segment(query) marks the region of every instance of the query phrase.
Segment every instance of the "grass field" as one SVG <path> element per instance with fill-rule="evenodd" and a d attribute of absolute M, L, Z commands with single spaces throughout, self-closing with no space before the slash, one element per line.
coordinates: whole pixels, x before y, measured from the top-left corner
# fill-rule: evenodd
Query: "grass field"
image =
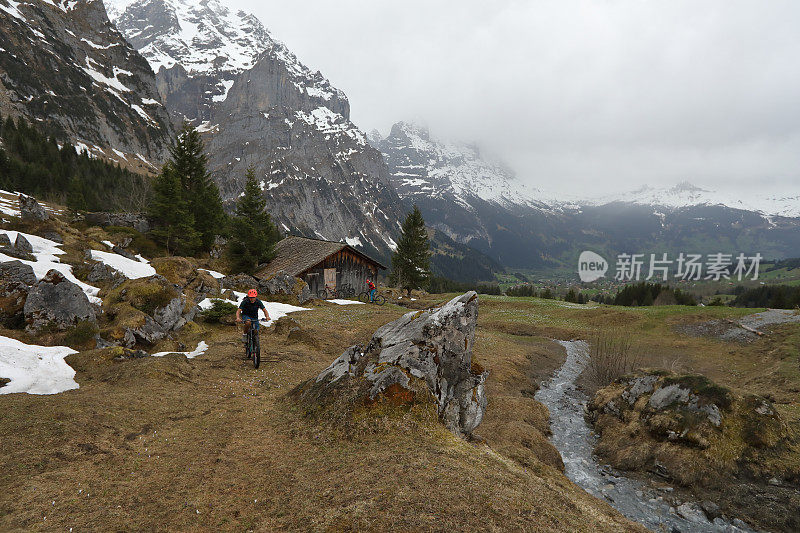
<path fill-rule="evenodd" d="M 242 346 L 233 327 L 203 325 L 179 340 L 192 347 L 201 339 L 211 346 L 205 354 L 191 361 L 181 356 L 116 360 L 110 350 L 87 352 L 68 357 L 81 388 L 52 396 L 0 395 L 0 486 L 0 530 L 185 530 L 218 531 L 324 530 L 626 531 L 643 530 L 568 481 L 561 473 L 560 457 L 547 440 L 547 410 L 532 398 L 538 384 L 564 362 L 564 350 L 551 339 L 588 338 L 594 331 L 611 328 L 631 335 L 646 364 L 703 373 L 726 386 L 763 394 L 767 390 L 796 427 L 800 415 L 798 403 L 800 326 L 786 326 L 753 344 L 737 344 L 676 333 L 676 325 L 741 316 L 754 310 L 716 308 L 579 306 L 551 300 L 481 296 L 474 358 L 491 373 L 487 383 L 488 409 L 475 443 L 457 439 L 440 425 L 431 406 L 376 412 L 354 430 L 310 424 L 286 395 L 287 391 L 321 371 L 350 344 L 367 341 L 376 328 L 409 310 L 401 307 L 314 305 L 312 310 L 292 315 L 313 341 L 289 342 L 285 336 L 267 332 L 262 335 L 264 362 L 258 371 L 241 358 Z M 451 295 L 433 295 L 408 304 L 420 308 L 446 301 Z"/>

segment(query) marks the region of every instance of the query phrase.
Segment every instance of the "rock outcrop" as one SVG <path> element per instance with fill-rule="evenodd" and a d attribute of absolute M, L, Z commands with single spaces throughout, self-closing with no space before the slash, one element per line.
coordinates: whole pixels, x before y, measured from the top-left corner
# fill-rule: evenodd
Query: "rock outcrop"
<path fill-rule="evenodd" d="M 258 284 L 258 289 L 260 293 L 272 296 L 287 296 L 294 300 L 299 304 L 303 304 L 312 298 L 308 284 L 301 279 L 291 276 L 284 271 L 280 271 L 270 277 L 260 280 Z"/>
<path fill-rule="evenodd" d="M 49 216 L 44 208 L 32 197 L 20 194 L 18 198 L 22 220 L 27 221 L 43 221 L 48 220 Z"/>
<path fill-rule="evenodd" d="M 99 212 L 95 213 L 91 212 L 85 214 L 84 219 L 87 224 L 103 227 L 114 226 L 133 228 L 141 233 L 147 233 L 150 229 L 150 223 L 147 217 L 143 214 L 131 213 L 115 213 Z"/>
<path fill-rule="evenodd" d="M 33 334 L 37 334 L 47 328 L 63 331 L 84 321 L 96 324 L 96 314 L 94 308 L 81 288 L 68 280 L 59 271 L 51 270 L 29 291 L 24 307 L 24 312 L 26 323 L 26 331 Z"/>
<path fill-rule="evenodd" d="M 155 170 L 144 159 L 156 165 L 165 158 L 172 129 L 165 108 L 159 100 L 153 73 L 144 58 L 139 55 L 108 20 L 103 2 L 82 0 L 72 1 L 57 0 L 48 2 L 6 2 L 0 13 L 0 49 L 0 115 L 13 117 L 22 116 L 30 123 L 36 124 L 42 133 L 73 144 L 97 157 L 113 160 L 128 168 Z"/>
<path fill-rule="evenodd" d="M 24 306 L 30 287 L 36 283 L 36 278 L 32 267 L 19 261 L 0 262 L 0 321 L 6 328 L 19 329 L 24 326 Z"/>
<path fill-rule="evenodd" d="M 788 438 L 787 426 L 770 402 L 756 395 L 735 393 L 712 382 L 704 376 L 652 372 L 623 378 L 598 392 L 589 405 L 588 415 L 601 437 L 597 450 L 599 454 L 611 460 L 612 465 L 625 469 L 648 469 L 658 467 L 665 475 L 690 484 L 705 476 L 736 475 L 745 471 L 748 475 L 769 476 L 770 472 L 760 472 L 763 467 L 757 458 L 762 453 L 774 453 Z"/>
<path fill-rule="evenodd" d="M 452 300 L 440 308 L 408 313 L 378 329 L 366 346 L 356 345 L 349 348 L 316 378 L 296 389 L 295 394 L 308 401 L 325 401 L 332 395 L 341 394 L 343 387 L 356 389 L 356 402 L 368 405 L 384 401 L 402 404 L 413 403 L 419 394 L 428 394 L 435 404 L 440 419 L 448 429 L 458 435 L 469 435 L 481 423 L 487 404 L 484 386 L 488 373 L 472 360 L 472 355 L 478 308 L 478 296 L 473 290 Z"/>

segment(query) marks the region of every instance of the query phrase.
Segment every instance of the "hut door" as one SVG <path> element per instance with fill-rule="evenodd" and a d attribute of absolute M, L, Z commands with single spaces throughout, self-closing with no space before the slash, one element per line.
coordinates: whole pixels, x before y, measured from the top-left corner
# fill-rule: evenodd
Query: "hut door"
<path fill-rule="evenodd" d="M 324 283 L 326 288 L 329 287 L 335 290 L 336 288 L 336 268 L 325 268 L 324 271 Z"/>

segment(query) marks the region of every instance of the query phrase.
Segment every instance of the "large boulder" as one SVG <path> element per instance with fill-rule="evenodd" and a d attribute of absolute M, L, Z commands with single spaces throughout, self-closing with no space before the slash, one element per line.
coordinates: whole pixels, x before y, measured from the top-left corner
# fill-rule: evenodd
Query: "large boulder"
<path fill-rule="evenodd" d="M 80 287 L 66 279 L 61 273 L 55 270 L 51 270 L 29 291 L 24 307 L 24 313 L 26 324 L 26 329 L 29 333 L 36 334 L 47 328 L 63 331 L 78 324 L 78 322 L 86 321 L 96 325 L 96 314 L 94 308 Z"/>
<path fill-rule="evenodd" d="M 32 267 L 19 261 L 0 262 L 0 322 L 6 327 L 14 329 L 22 328 L 24 324 L 24 305 L 31 285 L 36 284 L 36 278 Z"/>
<path fill-rule="evenodd" d="M 196 277 L 197 273 L 196 265 L 186 257 L 173 256 L 175 257 L 161 257 L 153 259 L 150 264 L 156 271 L 160 275 L 164 277 L 171 283 L 184 287 L 192 280 Z"/>
<path fill-rule="evenodd" d="M 144 214 L 130 213 L 118 213 L 96 212 L 94 213 L 86 213 L 84 220 L 89 224 L 104 227 L 110 226 L 131 227 L 141 233 L 148 233 L 150 230 L 150 224 L 148 219 Z"/>
<path fill-rule="evenodd" d="M 171 283 L 160 274 L 148 277 L 125 281 L 110 291 L 104 301 L 103 306 L 110 323 L 103 333 L 111 340 L 129 347 L 135 344 L 153 345 L 168 336 L 169 332 L 178 330 L 194 318 L 196 307 L 181 291 L 179 286 Z"/>
<path fill-rule="evenodd" d="M 4 282 L 18 282 L 29 286 L 34 285 L 37 281 L 32 267 L 20 261 L 9 261 L 5 262 L 0 262 L 0 279 Z"/>
<path fill-rule="evenodd" d="M 232 289 L 241 292 L 245 292 L 250 289 L 257 288 L 259 284 L 258 280 L 252 276 L 241 273 L 239 274 L 224 277 L 221 281 L 223 289 Z"/>
<path fill-rule="evenodd" d="M 260 280 L 258 286 L 259 292 L 272 296 L 287 296 L 301 304 L 305 303 L 312 298 L 308 284 L 304 280 L 291 276 L 284 271 L 280 271 L 275 274 L 265 279 Z"/>
<path fill-rule="evenodd" d="M 49 216 L 44 208 L 32 197 L 20 194 L 18 198 L 21 215 L 22 220 L 29 221 L 42 221 L 47 220 Z"/>
<path fill-rule="evenodd" d="M 29 241 L 20 233 L 18 233 L 14 243 L 12 245 L 6 234 L 3 234 L 4 239 L 0 240 L 0 253 L 19 259 L 32 261 L 36 259 L 32 254 L 33 248 Z"/>
<path fill-rule="evenodd" d="M 92 265 L 86 279 L 90 283 L 110 283 L 115 286 L 121 283 L 126 279 L 124 275 L 112 267 L 102 262 L 97 262 Z"/>
<path fill-rule="evenodd" d="M 469 435 L 481 423 L 487 404 L 484 386 L 488 373 L 472 361 L 472 355 L 478 308 L 478 296 L 473 290 L 452 300 L 440 308 L 408 313 L 378 329 L 366 346 L 356 345 L 349 348 L 316 378 L 295 389 L 294 394 L 307 401 L 326 402 L 333 395 L 342 394 L 345 388 L 355 389 L 356 403 L 369 405 L 383 401 L 399 404 L 415 402 L 418 394 L 425 394 L 435 403 L 439 417 L 446 427 L 458 435 Z"/>

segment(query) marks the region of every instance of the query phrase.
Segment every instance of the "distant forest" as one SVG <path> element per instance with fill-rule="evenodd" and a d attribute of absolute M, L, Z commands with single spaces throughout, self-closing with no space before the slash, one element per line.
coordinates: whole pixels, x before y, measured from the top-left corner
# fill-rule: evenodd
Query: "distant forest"
<path fill-rule="evenodd" d="M 776 285 L 772 285 L 738 291 L 737 289 L 737 295 L 732 305 L 739 307 L 745 307 L 789 309 L 793 309 L 800 306 L 800 286 Z"/>
<path fill-rule="evenodd" d="M 0 189 L 20 192 L 62 204 L 72 209 L 94 211 L 142 211 L 146 208 L 151 183 L 147 177 L 134 173 L 102 160 L 90 158 L 86 153 L 77 154 L 73 145 L 65 142 L 60 148 L 57 139 L 46 137 L 22 118 L 0 117 Z"/>

